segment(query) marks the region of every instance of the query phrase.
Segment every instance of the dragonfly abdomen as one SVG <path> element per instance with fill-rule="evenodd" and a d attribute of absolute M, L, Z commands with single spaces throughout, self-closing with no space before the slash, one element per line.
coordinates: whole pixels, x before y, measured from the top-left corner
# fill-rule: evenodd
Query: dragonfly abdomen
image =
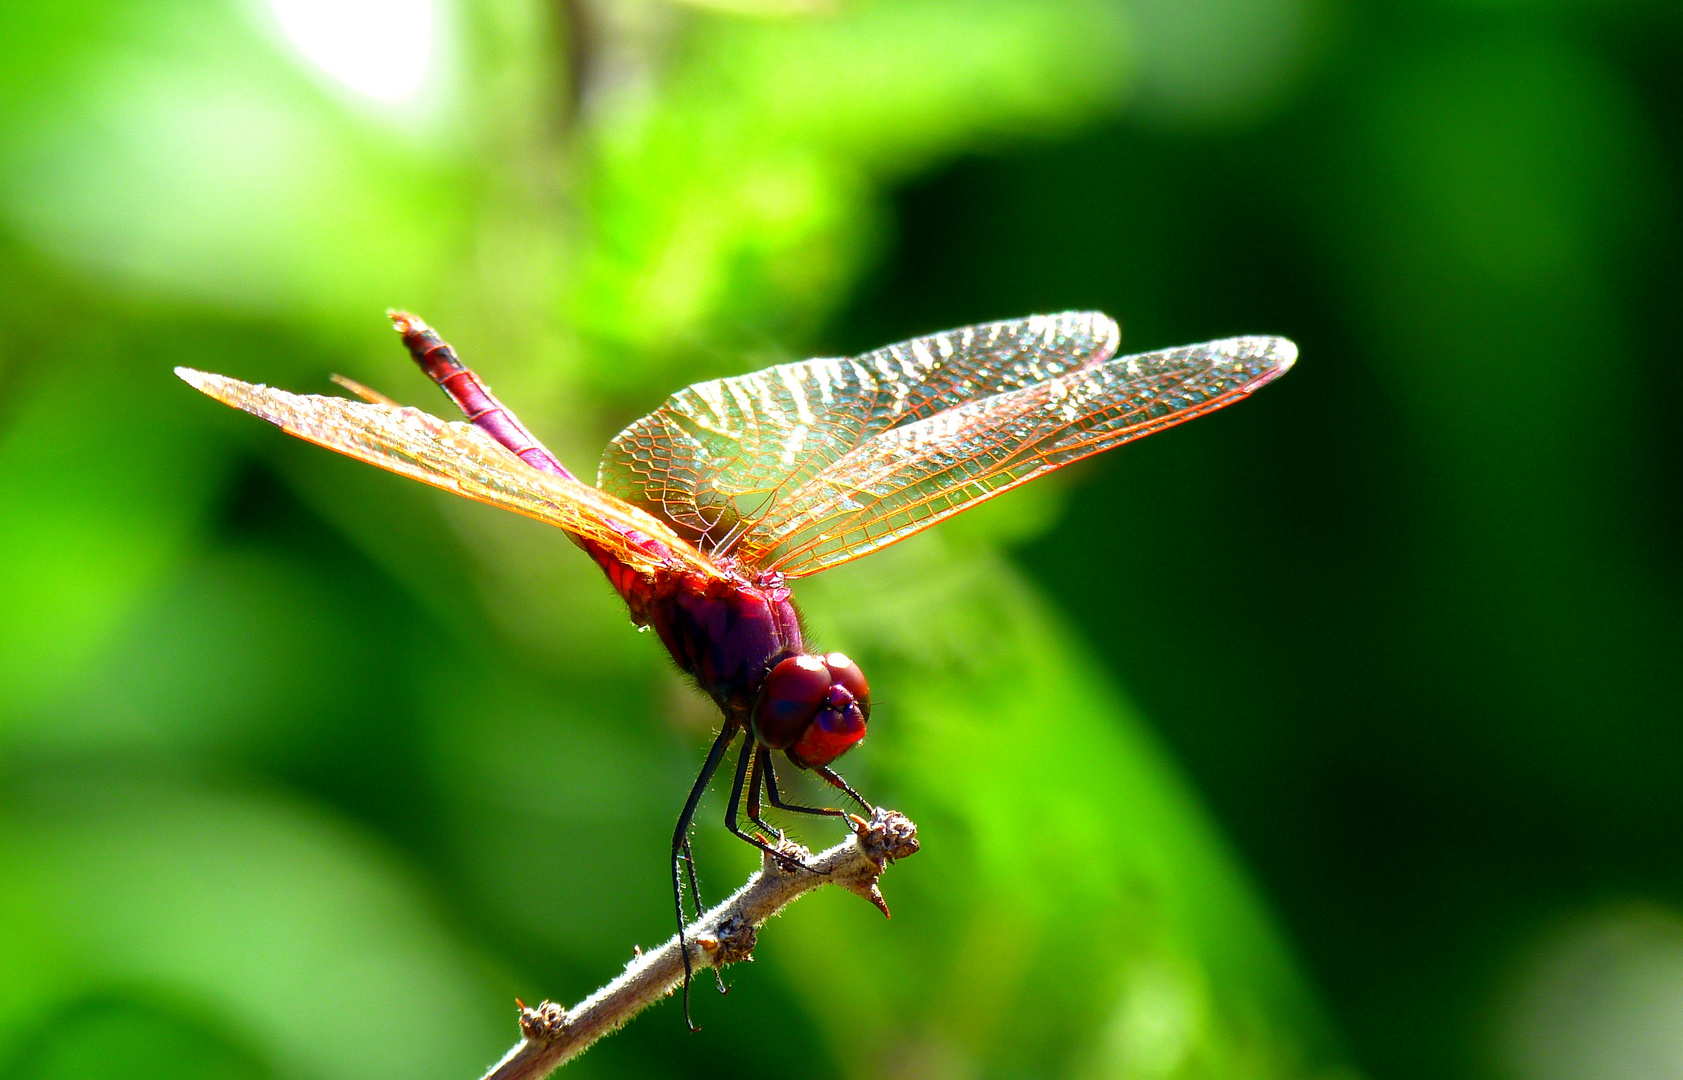
<path fill-rule="evenodd" d="M 495 398 L 474 372 L 461 364 L 452 347 L 441 339 L 425 322 L 406 312 L 393 311 L 388 313 L 418 365 L 459 407 L 470 422 L 479 427 L 533 468 L 572 479 L 572 475 L 555 457 L 515 416 Z"/>

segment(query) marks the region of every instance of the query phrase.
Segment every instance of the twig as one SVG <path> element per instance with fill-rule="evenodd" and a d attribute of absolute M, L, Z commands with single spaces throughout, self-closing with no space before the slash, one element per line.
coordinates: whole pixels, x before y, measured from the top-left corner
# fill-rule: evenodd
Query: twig
<path fill-rule="evenodd" d="M 805 869 L 789 869 L 767 854 L 761 868 L 737 892 L 694 923 L 687 933 L 692 964 L 698 970 L 750 959 L 760 925 L 804 894 L 831 884 L 861 895 L 889 915 L 877 882 L 889 862 L 917 852 L 916 826 L 899 812 L 877 809 L 869 823 L 854 816 L 855 835 L 816 856 L 787 841 L 781 849 L 800 860 Z M 488 1080 L 539 1080 L 676 988 L 685 973 L 676 935 L 659 948 L 636 956 L 621 975 L 569 1011 L 549 1001 L 535 1008 L 521 1007 L 520 1020 L 523 1038 L 483 1079 Z"/>

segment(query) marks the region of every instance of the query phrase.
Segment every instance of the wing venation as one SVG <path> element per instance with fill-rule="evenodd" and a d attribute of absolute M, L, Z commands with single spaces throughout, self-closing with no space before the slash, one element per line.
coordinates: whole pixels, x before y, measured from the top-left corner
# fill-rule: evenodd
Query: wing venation
<path fill-rule="evenodd" d="M 179 377 L 211 397 L 258 416 L 303 439 L 435 487 L 538 519 L 600 546 L 633 569 L 645 573 L 678 568 L 719 577 L 718 568 L 653 516 L 578 481 L 532 469 L 471 424 L 445 421 L 415 408 L 326 396 L 302 395 L 187 368 L 176 368 Z M 668 550 L 669 558 L 629 534 L 638 533 Z"/>
<path fill-rule="evenodd" d="M 679 534 L 701 546 L 728 551 L 734 539 L 766 517 L 812 479 L 883 432 L 913 425 L 965 401 L 1015 391 L 1107 360 L 1116 349 L 1120 333 L 1114 321 L 1100 312 L 1068 312 L 963 328 L 892 345 L 856 357 L 815 359 L 775 366 L 755 373 L 696 384 L 674 394 L 656 411 L 632 424 L 609 444 L 600 465 L 598 487 L 668 521 Z"/>
<path fill-rule="evenodd" d="M 981 500 L 1080 459 L 1193 418 L 1236 401 L 1289 369 L 1296 356 L 1296 346 L 1281 337 L 1245 337 L 1108 360 L 1011 391 L 966 402 L 912 423 L 884 430 L 807 480 L 742 535 L 735 552 L 745 563 L 799 577 L 844 562 L 913 534 Z"/>

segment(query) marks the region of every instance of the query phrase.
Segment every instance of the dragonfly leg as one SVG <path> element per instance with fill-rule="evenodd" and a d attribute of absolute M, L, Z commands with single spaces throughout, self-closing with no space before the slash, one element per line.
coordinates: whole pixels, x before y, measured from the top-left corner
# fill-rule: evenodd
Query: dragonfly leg
<path fill-rule="evenodd" d="M 845 793 L 869 813 L 875 813 L 875 808 L 869 803 L 857 792 L 838 774 L 826 766 L 816 766 L 812 770 L 832 785 Z"/>
<path fill-rule="evenodd" d="M 700 898 L 690 838 L 686 836 L 683 842 L 681 854 L 679 858 L 686 875 L 691 896 L 694 918 L 699 919 L 703 912 L 703 908 Z"/>
<path fill-rule="evenodd" d="M 692 963 L 687 945 L 686 922 L 683 907 L 682 870 L 679 859 L 688 854 L 688 833 L 700 800 L 726 751 L 738 733 L 737 725 L 727 723 L 710 749 L 704 764 L 680 814 L 673 837 L 671 870 L 680 948 L 685 970 L 683 1005 L 685 1022 L 691 1031 L 699 1030 L 690 1017 L 689 991 L 693 973 Z"/>
<path fill-rule="evenodd" d="M 743 800 L 744 788 L 756 745 L 751 734 L 746 739 L 737 767 L 730 801 L 726 814 L 725 822 L 727 829 L 739 838 L 777 859 L 787 870 L 805 869 L 801 861 L 775 848 L 763 839 L 745 831 L 739 826 L 737 817 L 740 804 Z"/>
<path fill-rule="evenodd" d="M 420 319 L 405 312 L 393 311 L 388 313 L 416 362 L 465 414 L 467 419 L 532 467 L 572 479 L 572 475 L 488 389 L 476 374 L 462 364 L 449 344 Z"/>
<path fill-rule="evenodd" d="M 698 884 L 690 838 L 686 835 L 683 846 L 682 859 L 688 882 L 695 918 L 700 920 L 704 909 L 699 893 Z M 713 971 L 720 994 L 728 993 L 728 988 L 716 966 Z"/>
<path fill-rule="evenodd" d="M 769 763 L 769 751 L 763 747 L 756 747 L 754 759 L 750 769 L 749 776 L 747 810 L 750 821 L 755 825 L 768 837 L 774 836 L 781 840 L 785 837 L 783 831 L 772 827 L 763 819 L 761 801 L 762 787 L 767 781 L 766 767 Z"/>
<path fill-rule="evenodd" d="M 767 796 L 772 806 L 781 810 L 820 816 L 846 817 L 846 812 L 838 809 L 830 808 L 817 808 L 788 803 L 783 800 L 778 785 L 769 748 L 761 747 L 759 751 L 761 768 L 764 773 Z"/>

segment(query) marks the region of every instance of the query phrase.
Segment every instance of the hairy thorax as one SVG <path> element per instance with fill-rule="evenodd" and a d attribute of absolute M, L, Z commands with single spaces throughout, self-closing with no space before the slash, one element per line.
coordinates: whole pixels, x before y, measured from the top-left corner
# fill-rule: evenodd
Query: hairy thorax
<path fill-rule="evenodd" d="M 745 721 L 768 672 L 779 660 L 805 651 L 798 613 L 781 574 L 767 571 L 748 578 L 728 560 L 721 560 L 722 580 L 689 573 L 638 574 L 602 553 L 593 551 L 611 582 L 627 603 L 634 623 L 653 627 L 679 666 L 694 678 L 732 720 Z"/>

